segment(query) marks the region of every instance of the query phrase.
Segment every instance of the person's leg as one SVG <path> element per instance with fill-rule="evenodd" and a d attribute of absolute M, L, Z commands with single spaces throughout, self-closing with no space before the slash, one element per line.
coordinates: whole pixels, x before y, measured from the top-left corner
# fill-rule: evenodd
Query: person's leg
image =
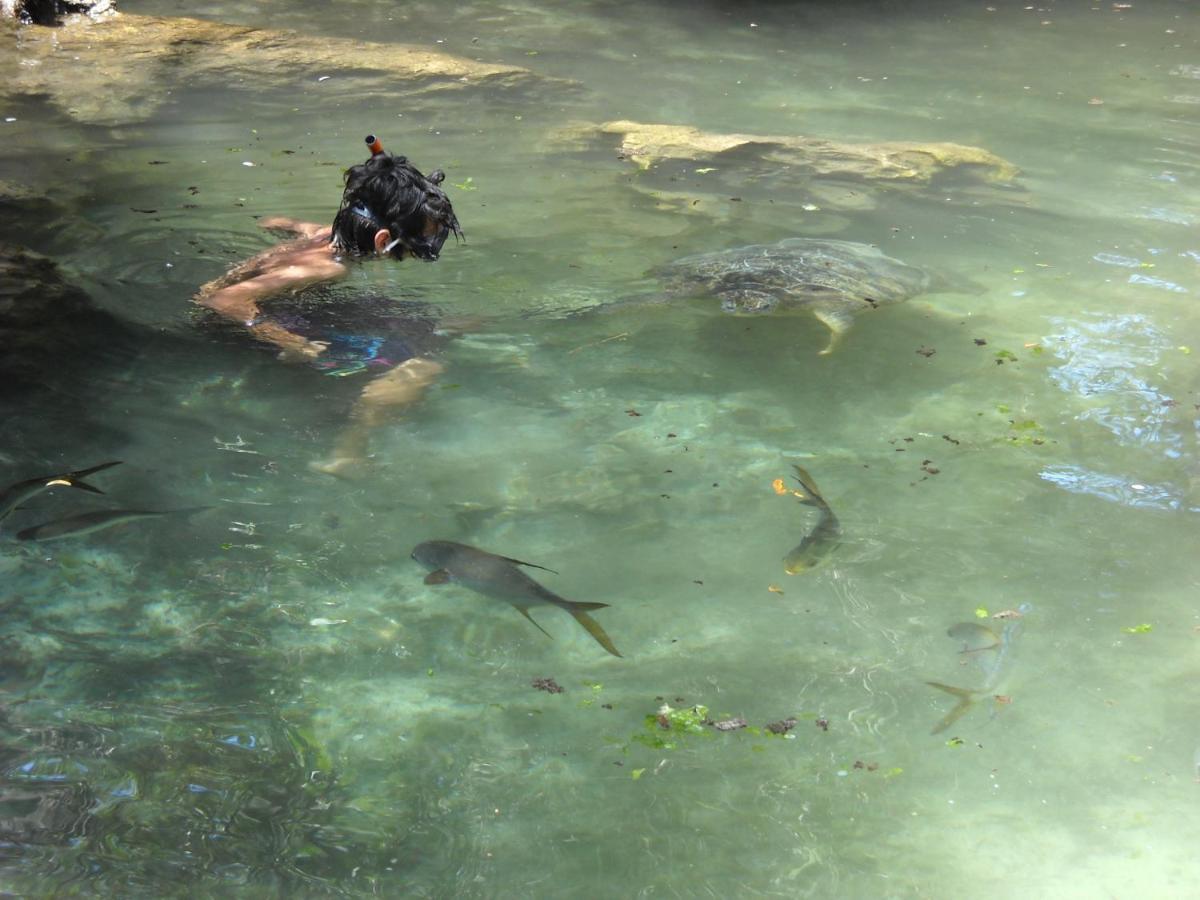
<path fill-rule="evenodd" d="M 414 357 L 378 376 L 365 387 L 350 413 L 348 425 L 335 442 L 333 453 L 329 459 L 312 463 L 312 468 L 317 471 L 342 477 L 353 477 L 366 464 L 370 432 L 375 428 L 393 419 L 399 411 L 419 401 L 425 390 L 444 369 L 443 365 L 431 359 Z"/>

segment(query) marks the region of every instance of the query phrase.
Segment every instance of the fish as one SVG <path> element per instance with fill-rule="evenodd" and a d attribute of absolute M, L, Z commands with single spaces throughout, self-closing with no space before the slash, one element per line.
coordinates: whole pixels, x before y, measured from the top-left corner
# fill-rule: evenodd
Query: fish
<path fill-rule="evenodd" d="M 543 566 L 492 553 L 458 542 L 443 540 L 429 540 L 416 545 L 411 555 L 414 560 L 431 570 L 423 582 L 427 584 L 455 583 L 481 594 L 504 600 L 512 605 L 536 627 L 549 637 L 548 633 L 529 614 L 529 607 L 545 604 L 556 606 L 571 614 L 606 651 L 617 657 L 622 657 L 604 630 L 586 611 L 608 607 L 605 603 L 569 601 L 553 593 L 518 568 L 522 565 L 554 572 Z"/>
<path fill-rule="evenodd" d="M 16 534 L 17 540 L 43 542 L 53 540 L 83 536 L 132 521 L 176 515 L 188 515 L 211 508 L 206 506 L 163 511 L 112 509 L 87 512 L 24 529 Z"/>
<path fill-rule="evenodd" d="M 120 460 L 107 462 L 81 470 L 36 477 L 17 482 L 0 491 L 0 522 L 6 518 L 24 502 L 41 492 L 57 486 L 67 486 L 102 495 L 105 492 L 81 480 L 87 476 L 120 464 Z"/>
<path fill-rule="evenodd" d="M 980 621 L 960 623 L 948 629 L 947 635 L 963 642 L 962 654 L 981 652 L 997 648 L 1001 642 L 1001 637 L 990 627 Z"/>
<path fill-rule="evenodd" d="M 995 696 L 998 702 L 1008 702 L 993 693 L 1011 671 L 1017 639 L 1023 629 L 1023 616 L 1033 608 L 1028 602 L 1018 608 L 1019 615 L 1005 615 L 1003 628 L 998 635 L 991 627 L 979 622 L 964 622 L 951 627 L 946 634 L 964 642 L 961 654 L 972 654 L 984 675 L 984 681 L 978 689 L 966 689 L 931 681 L 925 683 L 958 698 L 958 703 L 934 727 L 930 734 L 941 733 L 969 711 L 980 697 Z"/>
<path fill-rule="evenodd" d="M 790 491 L 802 504 L 816 508 L 820 512 L 816 525 L 783 559 L 785 572 L 794 575 L 813 569 L 826 559 L 838 545 L 842 533 L 840 523 L 816 486 L 810 474 L 800 466 L 794 465 L 797 480 L 803 491 Z"/>

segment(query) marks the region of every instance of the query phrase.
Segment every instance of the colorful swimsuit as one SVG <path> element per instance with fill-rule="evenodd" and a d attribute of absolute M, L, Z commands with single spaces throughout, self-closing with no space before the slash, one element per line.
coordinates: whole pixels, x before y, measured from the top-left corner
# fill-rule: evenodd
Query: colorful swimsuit
<path fill-rule="evenodd" d="M 437 310 L 428 304 L 409 300 L 399 300 L 376 294 L 345 294 L 317 288 L 307 290 L 296 296 L 263 302 L 265 309 L 256 321 L 275 323 L 308 340 L 326 342 L 327 347 L 311 364 L 329 375 L 344 376 L 366 371 L 383 371 L 414 357 L 430 355 L 442 345 L 444 339 L 437 332 Z"/>

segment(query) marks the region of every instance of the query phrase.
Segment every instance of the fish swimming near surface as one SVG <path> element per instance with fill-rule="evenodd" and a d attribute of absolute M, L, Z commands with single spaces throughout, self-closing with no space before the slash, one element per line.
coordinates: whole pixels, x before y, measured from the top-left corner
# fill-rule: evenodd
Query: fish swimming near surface
<path fill-rule="evenodd" d="M 0 521 L 2 521 L 24 502 L 41 492 L 59 486 L 71 487 L 97 494 L 104 494 L 101 490 L 83 481 L 85 477 L 120 464 L 122 461 L 110 461 L 81 470 L 36 477 L 15 483 L 0 491 Z"/>
<path fill-rule="evenodd" d="M 842 534 L 840 523 L 816 486 L 810 474 L 800 466 L 794 465 L 797 480 L 803 491 L 790 491 L 802 504 L 816 508 L 820 512 L 816 525 L 783 559 L 786 574 L 798 574 L 813 569 L 827 558 L 838 545 Z"/>
<path fill-rule="evenodd" d="M 424 579 L 426 584 L 456 583 L 482 594 L 507 601 L 540 630 L 550 636 L 529 614 L 529 607 L 546 604 L 556 606 L 570 613 L 607 652 L 617 657 L 621 656 L 601 626 L 588 615 L 586 611 L 604 608 L 609 604 L 577 602 L 562 598 L 541 585 L 518 568 L 524 566 L 545 569 L 545 567 L 508 557 L 498 555 L 467 545 L 447 540 L 432 540 L 418 544 L 412 552 L 412 558 L 432 571 Z"/>
<path fill-rule="evenodd" d="M 16 534 L 17 539 L 24 541 L 35 541 L 39 542 L 83 536 L 133 521 L 176 515 L 188 515 L 211 508 L 206 506 L 163 511 L 112 509 L 87 512 L 24 529 Z"/>
<path fill-rule="evenodd" d="M 1023 629 L 1023 618 L 1033 607 L 1027 603 L 1004 616 L 1004 626 L 999 633 L 981 622 L 963 622 L 948 629 L 948 635 L 962 641 L 963 647 L 960 653 L 972 655 L 984 675 L 984 681 L 978 689 L 965 689 L 931 681 L 925 683 L 958 698 L 958 702 L 930 733 L 937 734 L 945 730 L 971 709 L 980 697 L 996 695 L 999 702 L 1008 702 L 993 693 L 1011 672 L 1017 639 Z"/>

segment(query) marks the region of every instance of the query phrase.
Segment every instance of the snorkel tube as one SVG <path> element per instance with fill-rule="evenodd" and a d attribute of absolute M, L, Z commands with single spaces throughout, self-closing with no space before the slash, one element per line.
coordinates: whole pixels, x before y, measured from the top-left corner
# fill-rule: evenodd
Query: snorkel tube
<path fill-rule="evenodd" d="M 365 139 L 365 142 L 373 157 L 383 153 L 383 146 L 381 141 L 375 134 L 368 134 Z"/>

